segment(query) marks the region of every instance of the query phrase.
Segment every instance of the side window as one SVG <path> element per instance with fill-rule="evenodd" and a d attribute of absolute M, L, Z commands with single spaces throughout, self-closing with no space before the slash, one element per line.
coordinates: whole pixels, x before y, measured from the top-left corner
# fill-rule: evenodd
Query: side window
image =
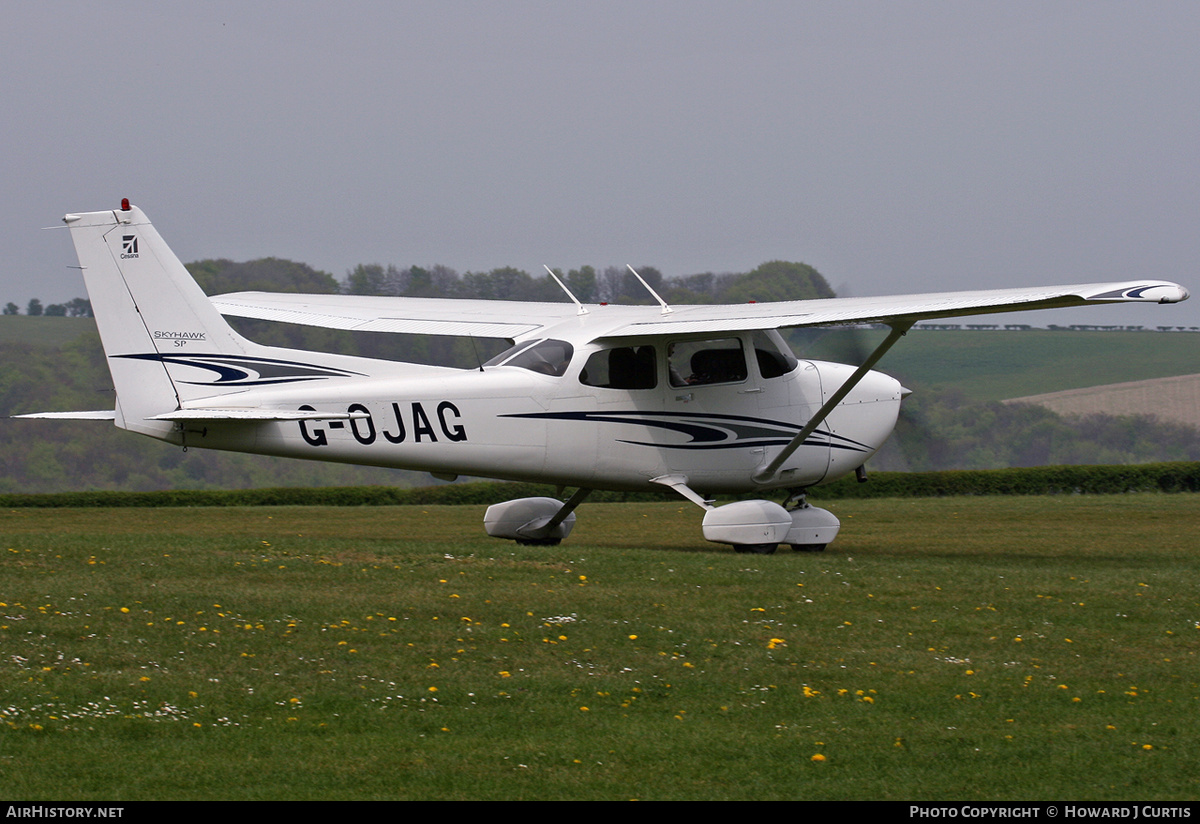
<path fill-rule="evenodd" d="M 536 342 L 524 342 L 509 349 L 486 362 L 483 366 L 514 366 L 527 369 L 542 374 L 558 377 L 562 376 L 566 370 L 573 354 L 573 346 L 564 340 L 544 339 Z"/>
<path fill-rule="evenodd" d="M 738 338 L 691 341 L 683 341 L 672 343 L 669 348 L 669 369 L 671 385 L 676 387 L 722 383 L 732 383 L 744 381 L 747 377 L 747 368 L 741 342 Z"/>
<path fill-rule="evenodd" d="M 654 346 L 649 345 L 633 347 L 620 347 L 597 351 L 590 356 L 580 374 L 580 383 L 591 386 L 619 389 L 650 389 L 655 387 L 657 383 Z"/>
<path fill-rule="evenodd" d="M 781 376 L 790 372 L 796 368 L 798 362 L 779 333 L 772 330 L 771 332 L 757 331 L 753 333 L 752 341 L 761 377 L 767 379 Z"/>

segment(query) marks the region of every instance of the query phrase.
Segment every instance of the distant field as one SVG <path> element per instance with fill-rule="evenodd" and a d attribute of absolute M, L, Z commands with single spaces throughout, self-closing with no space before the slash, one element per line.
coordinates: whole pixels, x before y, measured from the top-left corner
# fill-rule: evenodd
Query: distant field
<path fill-rule="evenodd" d="M 917 331 L 910 332 L 883 359 L 876 368 L 913 386 L 937 388 L 957 387 L 971 400 L 999 400 L 1105 384 L 1200 373 L 1200 334 L 1147 332 L 969 331 Z M 832 330 L 804 355 L 818 359 L 847 353 L 847 342 L 857 337 L 862 342 L 858 348 L 867 351 L 885 336 L 881 331 Z"/>
<path fill-rule="evenodd" d="M 57 348 L 76 339 L 82 334 L 96 329 L 94 318 L 78 318 L 13 315 L 0 317 L 0 344 L 24 344 Z"/>
<path fill-rule="evenodd" d="M 1182 376 L 1104 385 L 1011 399 L 1011 402 L 1037 404 L 1060 414 L 1084 415 L 1093 414 L 1124 415 L 1152 414 L 1163 420 L 1173 421 L 1200 428 L 1200 375 Z"/>

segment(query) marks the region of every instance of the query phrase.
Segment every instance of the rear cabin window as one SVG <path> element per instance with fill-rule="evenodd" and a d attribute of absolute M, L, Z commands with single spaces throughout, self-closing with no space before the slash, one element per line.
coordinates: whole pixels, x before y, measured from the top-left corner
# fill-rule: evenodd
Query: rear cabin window
<path fill-rule="evenodd" d="M 580 383 L 591 386 L 618 389 L 651 389 L 657 386 L 657 373 L 654 347 L 650 345 L 632 347 L 619 347 L 597 351 L 590 356 L 580 374 Z"/>
<path fill-rule="evenodd" d="M 741 342 L 737 337 L 707 340 L 681 341 L 670 344 L 668 358 L 671 385 L 675 387 L 741 382 L 746 380 L 748 373 Z"/>

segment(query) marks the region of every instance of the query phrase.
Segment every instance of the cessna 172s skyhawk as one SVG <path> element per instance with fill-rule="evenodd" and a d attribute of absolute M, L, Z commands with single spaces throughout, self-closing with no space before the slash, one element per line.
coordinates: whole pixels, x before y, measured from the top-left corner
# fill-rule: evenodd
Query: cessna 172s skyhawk
<path fill-rule="evenodd" d="M 556 544 L 571 532 L 577 506 L 592 489 L 643 490 L 666 486 L 703 509 L 703 535 L 740 551 L 768 553 L 784 542 L 797 549 L 823 549 L 840 529 L 837 517 L 804 501 L 806 488 L 855 472 L 882 446 L 895 424 L 905 388 L 871 367 L 918 320 L 1010 311 L 1124 302 L 1175 303 L 1189 296 L 1179 284 L 1152 280 L 903 296 L 670 307 L 648 287 L 658 306 L 583 305 L 567 290 L 571 303 L 244 293 L 207 298 L 141 211 L 124 201 L 120 209 L 64 216 L 76 248 L 116 391 L 115 411 L 25 416 L 112 419 L 118 427 L 180 445 L 428 471 L 443 480 L 463 475 L 541 482 L 577 489 L 568 499 L 526 498 L 491 506 L 484 519 L 488 534 L 525 543 Z M 512 347 L 475 369 L 456 369 L 261 346 L 234 333 L 221 314 L 346 329 L 510 339 Z M 883 324 L 892 332 L 858 367 L 796 359 L 777 329 L 867 322 Z M 785 504 L 750 499 L 714 507 L 707 494 L 784 490 Z"/>

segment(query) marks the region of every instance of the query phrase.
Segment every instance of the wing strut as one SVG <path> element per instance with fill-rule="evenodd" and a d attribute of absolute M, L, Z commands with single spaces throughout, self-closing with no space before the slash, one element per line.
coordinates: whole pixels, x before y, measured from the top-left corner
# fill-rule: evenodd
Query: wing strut
<path fill-rule="evenodd" d="M 890 322 L 891 332 L 844 383 L 833 394 L 793 439 L 763 468 L 754 474 L 753 479 L 759 483 L 766 483 L 774 479 L 780 468 L 813 431 L 817 428 L 892 346 L 907 333 L 915 321 L 906 320 Z"/>

